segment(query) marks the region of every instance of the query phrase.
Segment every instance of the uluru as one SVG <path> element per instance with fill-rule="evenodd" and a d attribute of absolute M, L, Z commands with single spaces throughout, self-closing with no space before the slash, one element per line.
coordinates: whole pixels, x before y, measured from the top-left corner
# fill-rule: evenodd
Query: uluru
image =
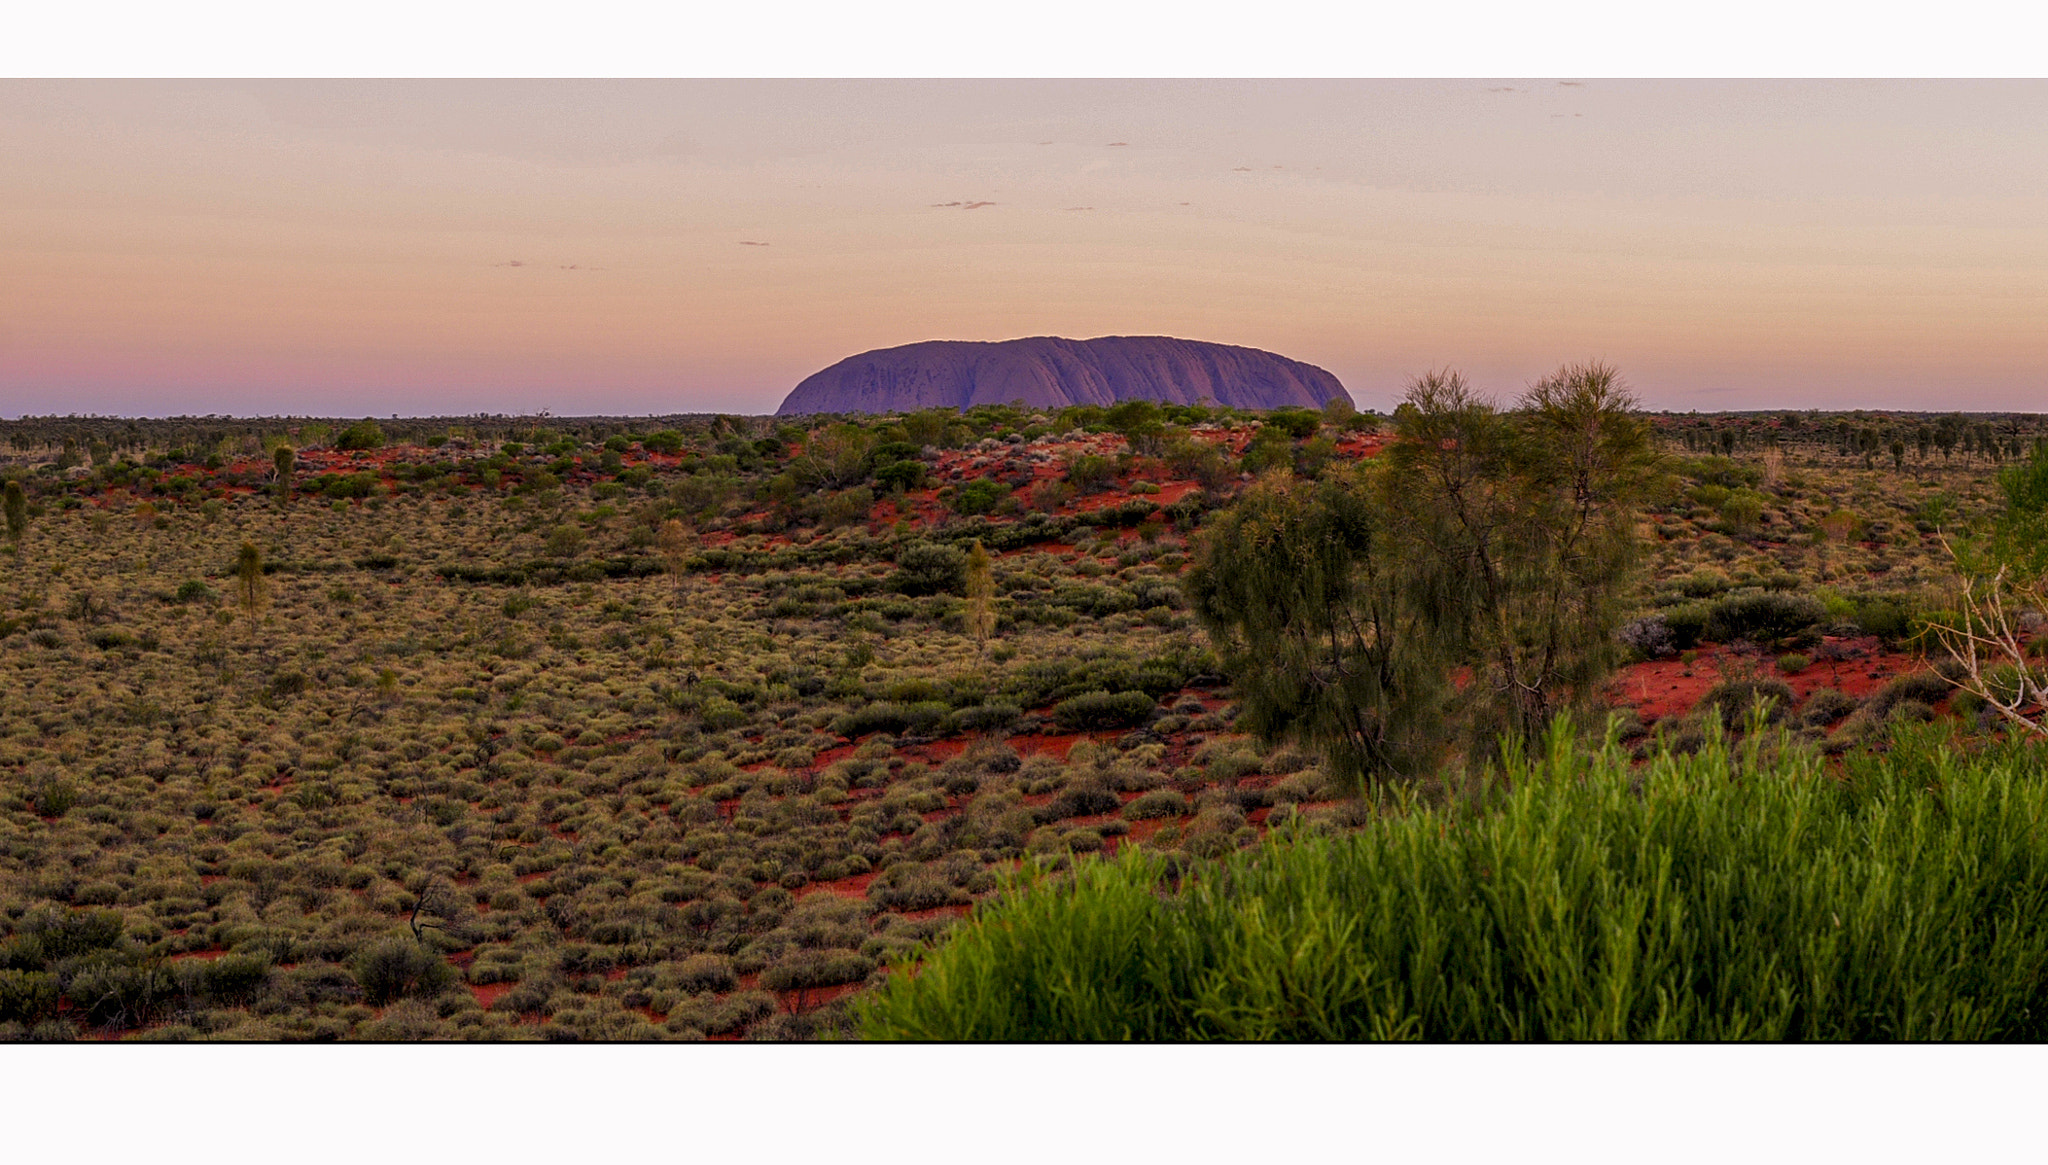
<path fill-rule="evenodd" d="M 930 341 L 869 351 L 845 359 L 804 379 L 783 401 L 776 415 L 905 412 L 936 407 L 963 408 L 1020 401 L 1028 407 L 1107 405 L 1131 399 L 1190 405 L 1206 399 L 1220 406 L 1259 410 L 1290 406 L 1318 408 L 1332 399 L 1351 400 L 1336 376 L 1319 367 L 1254 348 L 1158 336 L 1113 336 L 1084 340 L 1036 337 L 994 342 Z"/>

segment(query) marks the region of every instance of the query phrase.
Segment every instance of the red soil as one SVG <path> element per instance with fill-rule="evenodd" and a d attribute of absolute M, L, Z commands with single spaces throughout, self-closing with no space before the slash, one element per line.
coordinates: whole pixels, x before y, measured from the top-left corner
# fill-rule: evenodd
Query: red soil
<path fill-rule="evenodd" d="M 868 887 L 878 874 L 870 872 L 835 880 L 809 882 L 794 893 L 798 899 L 819 893 L 854 899 L 865 899 Z"/>
<path fill-rule="evenodd" d="M 1759 675 L 1784 680 L 1801 702 L 1816 689 L 1831 687 L 1859 700 L 1900 676 L 1924 669 L 1925 659 L 1905 653 L 1884 651 L 1876 637 L 1851 639 L 1828 638 L 1814 655 L 1815 662 L 1797 675 L 1783 675 L 1769 656 L 1746 657 Z M 1610 703 L 1616 707 L 1633 707 L 1646 722 L 1690 711 L 1738 657 L 1724 647 L 1702 647 L 1690 667 L 1674 657 L 1637 664 L 1625 669 L 1609 688 Z M 1836 659 L 1819 658 L 1830 654 L 1845 657 Z"/>
<path fill-rule="evenodd" d="M 512 990 L 517 984 L 510 982 L 498 982 L 487 984 L 468 984 L 469 989 L 481 1007 L 486 1010 L 490 1010 L 495 1001 Z"/>
<path fill-rule="evenodd" d="M 216 947 L 203 950 L 184 952 L 168 956 L 169 961 L 195 960 L 200 961 L 211 961 L 219 958 L 228 953 L 225 948 Z"/>
<path fill-rule="evenodd" d="M 830 1002 L 859 990 L 862 984 L 849 983 L 823 987 L 776 992 L 779 1010 L 789 1014 L 803 1014 L 821 1007 Z"/>

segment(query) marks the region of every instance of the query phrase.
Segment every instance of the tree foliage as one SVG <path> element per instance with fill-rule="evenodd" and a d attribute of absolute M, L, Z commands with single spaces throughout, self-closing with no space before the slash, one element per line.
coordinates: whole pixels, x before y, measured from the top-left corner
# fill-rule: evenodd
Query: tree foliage
<path fill-rule="evenodd" d="M 1568 366 L 1533 386 L 1510 411 L 1483 401 L 1452 371 L 1417 378 L 1394 419 L 1395 437 L 1385 456 L 1311 484 L 1274 469 L 1214 524 L 1186 580 L 1190 598 L 1238 685 L 1246 726 L 1268 739 L 1295 738 L 1322 749 L 1336 775 L 1355 780 L 1425 771 L 1458 736 L 1482 748 L 1500 736 L 1533 739 L 1561 711 L 1592 703 L 1621 650 L 1616 635 L 1637 550 L 1636 516 L 1657 472 L 1651 439 L 1613 369 L 1595 364 Z"/>
<path fill-rule="evenodd" d="M 21 483 L 15 480 L 8 480 L 4 487 L 4 503 L 0 503 L 0 508 L 4 508 L 6 535 L 10 543 L 18 545 L 25 533 L 28 519 L 26 495 Z"/>

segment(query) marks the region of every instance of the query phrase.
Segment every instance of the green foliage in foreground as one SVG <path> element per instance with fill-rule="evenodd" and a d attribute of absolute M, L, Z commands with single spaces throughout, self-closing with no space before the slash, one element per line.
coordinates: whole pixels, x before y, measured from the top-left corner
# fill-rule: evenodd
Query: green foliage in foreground
<path fill-rule="evenodd" d="M 1845 776 L 1824 772 L 1816 756 L 1791 750 L 1765 763 L 1758 741 L 1734 751 L 1717 737 L 1693 757 L 1661 755 L 1639 770 L 1613 744 L 1589 754 L 1555 731 L 1544 758 L 1508 757 L 1508 792 L 1489 808 L 1402 806 L 1350 837 L 1291 834 L 1190 872 L 1175 887 L 1168 861 L 1134 849 L 1056 881 L 1017 884 L 926 957 L 914 977 L 899 973 L 861 1011 L 867 1037 L 972 1040 L 1165 1039 L 2042 1039 L 2048 1030 L 2048 800 L 2039 754 L 2019 748 L 1963 759 L 1927 729 L 1886 756 L 1855 758 Z"/>

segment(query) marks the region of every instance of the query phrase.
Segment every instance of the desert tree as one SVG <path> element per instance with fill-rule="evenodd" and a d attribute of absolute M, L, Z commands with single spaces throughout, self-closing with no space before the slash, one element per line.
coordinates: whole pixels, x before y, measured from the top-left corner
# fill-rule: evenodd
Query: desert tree
<path fill-rule="evenodd" d="M 682 575 L 692 543 L 692 539 L 688 530 L 680 520 L 671 518 L 662 525 L 657 535 L 657 544 L 671 581 L 673 603 L 680 605 Z"/>
<path fill-rule="evenodd" d="M 980 541 L 975 539 L 966 558 L 965 576 L 966 620 L 968 629 L 975 639 L 979 650 L 985 653 L 987 641 L 994 632 L 996 621 L 993 603 L 995 589 L 991 557 Z"/>
<path fill-rule="evenodd" d="M 295 451 L 289 444 L 278 444 L 273 453 L 273 463 L 280 504 L 289 500 L 292 478 L 295 462 Z"/>
<path fill-rule="evenodd" d="M 1457 734 L 1478 752 L 1504 737 L 1535 739 L 1561 711 L 1593 706 L 1622 649 L 1616 638 L 1640 549 L 1635 525 L 1659 473 L 1650 434 L 1613 369 L 1591 364 L 1568 366 L 1534 384 L 1511 411 L 1482 400 L 1456 372 L 1434 372 L 1416 379 L 1394 417 L 1394 439 L 1383 456 L 1311 488 L 1278 469 L 1212 525 L 1186 581 L 1190 599 L 1240 688 L 1247 727 L 1270 739 L 1293 737 L 1323 749 L 1336 773 L 1353 777 L 1416 774 Z"/>
<path fill-rule="evenodd" d="M 1433 763 L 1439 751 L 1450 673 L 1456 661 L 1422 624 L 1424 614 L 1413 601 L 1414 573 L 1382 504 L 1384 468 L 1367 464 L 1311 483 L 1276 469 L 1250 487 L 1236 506 L 1213 519 L 1183 585 L 1237 691 L 1243 727 L 1268 740 L 1293 738 L 1323 753 L 1333 775 L 1357 785 L 1371 778 L 1416 775 Z"/>
<path fill-rule="evenodd" d="M 261 551 L 253 542 L 244 541 L 238 551 L 236 569 L 236 591 L 238 603 L 252 622 L 263 607 L 266 598 L 263 574 L 263 559 Z"/>
<path fill-rule="evenodd" d="M 4 491 L 0 491 L 0 508 L 4 508 L 6 535 L 10 544 L 17 549 L 26 531 L 28 519 L 26 494 L 20 482 L 10 479 L 5 483 Z"/>

